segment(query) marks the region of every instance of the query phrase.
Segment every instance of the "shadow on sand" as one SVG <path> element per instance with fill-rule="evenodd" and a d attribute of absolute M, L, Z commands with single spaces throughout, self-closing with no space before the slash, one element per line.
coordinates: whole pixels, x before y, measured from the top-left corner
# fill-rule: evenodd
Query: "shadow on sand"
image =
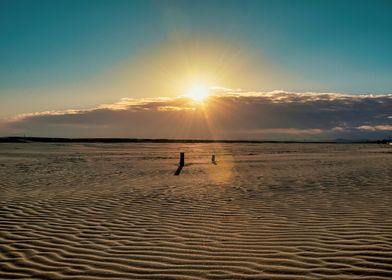
<path fill-rule="evenodd" d="M 176 176 L 180 175 L 181 172 L 184 166 L 180 166 L 182 165 L 178 166 L 178 168 L 174 174 Z"/>

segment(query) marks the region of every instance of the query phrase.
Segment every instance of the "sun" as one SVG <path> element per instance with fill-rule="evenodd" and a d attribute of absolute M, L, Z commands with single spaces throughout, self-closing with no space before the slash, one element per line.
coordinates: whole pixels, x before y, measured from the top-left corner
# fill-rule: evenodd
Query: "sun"
<path fill-rule="evenodd" d="M 187 91 L 186 96 L 194 101 L 199 102 L 203 102 L 209 95 L 209 88 L 202 85 L 194 85 Z"/>

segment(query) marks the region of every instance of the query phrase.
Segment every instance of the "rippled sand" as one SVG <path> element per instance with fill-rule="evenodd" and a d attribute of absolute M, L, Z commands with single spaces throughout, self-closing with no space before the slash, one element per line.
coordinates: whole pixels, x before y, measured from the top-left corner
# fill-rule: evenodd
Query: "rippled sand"
<path fill-rule="evenodd" d="M 327 279 L 392 279 L 392 149 L 381 145 L 269 144 L 115 144 L 0 144 L 0 278 L 45 279 Z M 186 151 L 186 164 L 180 176 L 173 176 L 177 166 L 179 151 Z M 211 164 L 210 157 L 214 150 L 219 161 L 217 165 Z"/>

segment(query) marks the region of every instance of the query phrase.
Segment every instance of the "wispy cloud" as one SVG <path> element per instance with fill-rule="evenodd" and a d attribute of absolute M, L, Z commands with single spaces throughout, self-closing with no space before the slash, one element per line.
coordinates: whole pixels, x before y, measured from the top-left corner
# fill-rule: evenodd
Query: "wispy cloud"
<path fill-rule="evenodd" d="M 361 125 L 363 126 L 359 126 L 358 129 L 369 131 L 392 131 L 392 125 L 372 125 L 374 126 L 368 125 Z"/>
<path fill-rule="evenodd" d="M 103 104 L 93 108 L 78 110 L 50 111 L 18 115 L 11 119 L 4 120 L 0 129 L 2 135 L 21 133 L 36 135 L 72 137 L 138 137 L 161 138 L 203 138 L 258 139 L 323 139 L 346 138 L 356 139 L 388 137 L 392 130 L 392 95 L 350 95 L 335 93 L 315 93 L 311 92 L 299 93 L 282 91 L 264 92 L 248 92 L 223 88 L 213 88 L 214 94 L 203 106 L 183 97 L 171 98 L 137 99 L 124 98 L 114 104 Z"/>

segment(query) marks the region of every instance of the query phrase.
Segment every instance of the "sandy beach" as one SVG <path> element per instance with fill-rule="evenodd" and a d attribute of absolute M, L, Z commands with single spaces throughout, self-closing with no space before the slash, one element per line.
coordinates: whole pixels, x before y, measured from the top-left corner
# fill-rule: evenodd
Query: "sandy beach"
<path fill-rule="evenodd" d="M 347 144 L 61 144 L 0 144 L 0 279 L 287 279 L 392 279 L 392 149 L 383 145 Z M 186 165 L 179 176 L 173 176 L 177 166 L 180 151 L 184 151 Z M 215 165 L 211 163 L 211 155 L 214 151 L 219 162 Z"/>

